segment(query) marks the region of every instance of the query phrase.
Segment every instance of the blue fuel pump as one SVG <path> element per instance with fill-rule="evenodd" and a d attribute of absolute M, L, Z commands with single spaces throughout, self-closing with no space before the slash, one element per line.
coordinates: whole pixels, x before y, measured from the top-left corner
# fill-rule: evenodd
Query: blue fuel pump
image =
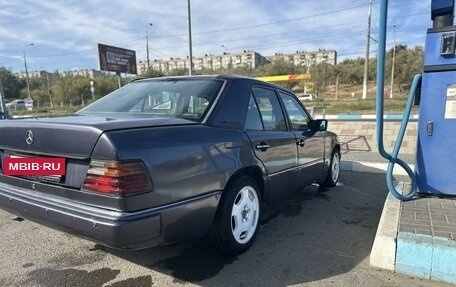
<path fill-rule="evenodd" d="M 379 153 L 389 161 L 387 172 L 387 185 L 390 192 L 397 198 L 401 200 L 411 200 L 416 193 L 427 195 L 456 195 L 456 26 L 453 26 L 454 10 L 454 0 L 432 0 L 431 7 L 431 17 L 434 26 L 427 31 L 425 50 L 423 75 L 415 75 L 410 90 L 402 123 L 395 146 L 391 154 L 386 153 L 383 144 L 383 109 L 384 76 L 385 58 L 387 13 L 388 1 L 382 0 L 380 6 L 379 41 L 377 75 L 377 141 Z M 404 162 L 397 157 L 403 139 L 414 100 L 421 105 L 418 123 L 418 129 L 417 150 L 414 171 Z M 397 191 L 393 183 L 392 173 L 395 164 L 399 164 L 407 173 L 412 181 L 411 192 L 405 195 Z"/>

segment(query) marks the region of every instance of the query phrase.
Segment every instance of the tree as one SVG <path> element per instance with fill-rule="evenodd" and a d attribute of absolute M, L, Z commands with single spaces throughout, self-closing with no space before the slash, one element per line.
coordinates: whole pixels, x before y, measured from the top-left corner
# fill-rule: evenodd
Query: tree
<path fill-rule="evenodd" d="M 346 59 L 342 62 L 337 65 L 339 70 L 343 72 L 342 73 L 339 80 L 339 84 L 340 83 L 355 85 L 362 84 L 363 80 L 363 76 L 364 58 L 358 58 L 356 59 Z"/>
<path fill-rule="evenodd" d="M 175 69 L 170 71 L 168 74 L 170 76 L 177 76 L 188 75 L 188 69 L 182 68 L 178 68 L 180 69 Z"/>
<path fill-rule="evenodd" d="M 0 80 L 2 81 L 4 89 L 5 95 L 6 100 L 11 100 L 16 99 L 21 97 L 21 91 L 26 85 L 26 84 L 25 80 L 21 79 L 20 79 L 14 75 L 11 71 L 4 67 L 0 67 Z"/>
<path fill-rule="evenodd" d="M 292 63 L 290 62 L 286 62 L 282 59 L 280 59 L 268 64 L 258 67 L 254 73 L 257 76 L 265 76 L 282 75 L 300 73 L 304 73 L 306 72 L 305 67 L 300 66 L 296 66 Z"/>
<path fill-rule="evenodd" d="M 53 98 L 54 102 L 63 105 L 82 105 L 83 101 L 86 104 L 92 101 L 92 95 L 90 89 L 90 82 L 91 78 L 80 76 L 59 76 L 54 79 L 54 83 L 51 87 L 53 94 Z M 95 99 L 101 98 L 111 92 L 118 88 L 117 83 L 117 76 L 103 76 L 101 77 L 97 77 L 93 79 L 95 91 L 94 93 Z"/>
<path fill-rule="evenodd" d="M 153 69 L 149 69 L 141 76 L 148 78 L 152 78 L 165 76 L 163 75 L 165 74 L 160 71 L 157 71 Z"/>
<path fill-rule="evenodd" d="M 101 77 L 96 77 L 94 80 L 94 84 L 95 90 L 94 94 L 95 96 L 95 100 L 100 98 L 110 93 L 118 88 L 118 83 L 117 76 L 103 76 Z M 87 80 L 90 84 L 90 79 L 86 79 Z"/>
<path fill-rule="evenodd" d="M 313 83 L 314 87 L 314 91 L 317 95 L 324 90 L 327 85 L 328 85 L 330 81 L 334 79 L 334 66 L 326 63 L 321 63 L 310 67 L 311 80 Z"/>
<path fill-rule="evenodd" d="M 417 47 L 412 50 L 407 48 L 406 46 L 401 45 L 396 48 L 395 75 L 395 82 L 397 83 L 396 87 L 398 87 L 399 91 L 403 91 L 408 88 L 410 84 L 414 74 L 420 73 L 422 72 L 423 60 L 424 52 L 422 48 L 421 49 Z"/>

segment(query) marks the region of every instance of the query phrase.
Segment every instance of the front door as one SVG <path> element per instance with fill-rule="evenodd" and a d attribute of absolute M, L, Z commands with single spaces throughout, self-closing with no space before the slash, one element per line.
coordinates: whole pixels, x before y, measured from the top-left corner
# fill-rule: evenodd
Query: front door
<path fill-rule="evenodd" d="M 310 127 L 310 123 L 311 119 L 305 110 L 295 97 L 290 94 L 280 91 L 279 94 L 285 108 L 291 128 L 294 133 L 297 140 L 296 143 L 298 150 L 299 184 L 303 186 L 308 184 L 320 176 L 323 170 L 324 146 L 324 140 L 321 132 L 312 130 Z"/>

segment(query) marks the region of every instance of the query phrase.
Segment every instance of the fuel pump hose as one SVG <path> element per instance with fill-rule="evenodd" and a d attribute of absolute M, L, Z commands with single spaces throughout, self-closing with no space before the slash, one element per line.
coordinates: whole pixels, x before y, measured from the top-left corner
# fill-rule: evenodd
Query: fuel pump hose
<path fill-rule="evenodd" d="M 421 75 L 415 75 L 413 79 L 401 125 L 395 145 L 391 154 L 387 153 L 384 148 L 383 139 L 384 109 L 384 80 L 386 48 L 386 32 L 387 20 L 388 0 L 382 0 L 380 4 L 379 31 L 379 38 L 377 60 L 377 82 L 376 105 L 376 135 L 378 150 L 381 156 L 389 161 L 386 174 L 386 181 L 389 192 L 398 199 L 406 201 L 412 199 L 416 193 L 417 189 L 415 174 L 408 164 L 398 158 L 399 149 L 402 143 L 410 115 L 416 90 L 420 87 Z M 395 164 L 400 165 L 407 173 L 411 180 L 411 191 L 405 195 L 395 189 L 393 178 L 393 171 Z"/>

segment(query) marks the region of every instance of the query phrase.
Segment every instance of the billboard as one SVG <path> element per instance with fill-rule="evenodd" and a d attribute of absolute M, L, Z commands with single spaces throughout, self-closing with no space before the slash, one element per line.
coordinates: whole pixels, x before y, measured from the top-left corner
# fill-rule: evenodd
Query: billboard
<path fill-rule="evenodd" d="M 121 73 L 137 74 L 136 60 L 136 56 L 135 51 L 106 45 L 102 44 L 98 44 L 98 50 L 99 58 L 100 70 Z"/>

